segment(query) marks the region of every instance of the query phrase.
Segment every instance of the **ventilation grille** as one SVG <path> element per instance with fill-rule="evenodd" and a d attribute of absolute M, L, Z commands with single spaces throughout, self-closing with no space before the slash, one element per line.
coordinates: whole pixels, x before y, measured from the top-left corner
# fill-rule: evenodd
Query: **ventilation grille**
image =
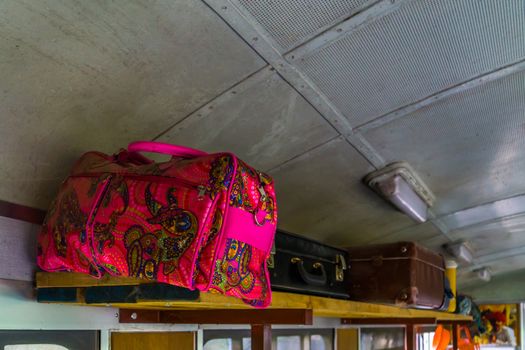
<path fill-rule="evenodd" d="M 267 31 L 271 38 L 281 46 L 281 52 L 285 52 L 315 35 L 324 29 L 355 13 L 368 4 L 376 2 L 377 0 L 287 0 L 230 0 L 234 3 L 241 6 Z"/>
<path fill-rule="evenodd" d="M 425 182 L 433 191 L 438 199 L 434 208 L 438 214 L 444 214 L 525 193 L 525 184 L 522 177 L 525 172 L 525 103 L 525 71 L 503 78 L 449 97 L 378 128 L 369 131 L 364 135 L 374 148 L 389 162 L 404 159 L 414 166 Z"/>
<path fill-rule="evenodd" d="M 407 3 L 396 11 L 376 20 L 355 32 L 351 32 L 323 48 L 318 48 L 296 61 L 299 67 L 350 120 L 353 126 L 357 126 L 403 106 L 409 104 L 481 74 L 522 59 L 525 55 L 525 1 L 510 1 L 503 3 L 496 1 L 465 0 L 461 1 L 424 0 Z"/>

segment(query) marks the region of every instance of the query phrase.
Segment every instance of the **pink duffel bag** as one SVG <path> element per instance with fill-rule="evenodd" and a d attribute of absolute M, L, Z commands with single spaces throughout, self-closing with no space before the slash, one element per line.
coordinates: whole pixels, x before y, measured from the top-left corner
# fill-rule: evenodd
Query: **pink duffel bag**
<path fill-rule="evenodd" d="M 38 265 L 45 271 L 66 271 L 87 273 L 99 278 L 106 273 L 116 276 L 132 276 L 204 291 L 214 291 L 239 298 L 256 307 L 267 307 L 272 300 L 267 264 L 276 228 L 277 212 L 273 180 L 267 175 L 252 168 L 230 153 L 207 154 L 198 150 L 162 143 L 141 141 L 130 144 L 127 149 L 111 156 L 97 152 L 88 152 L 78 160 L 71 173 L 61 186 L 59 193 L 48 213 L 39 237 L 38 252 Z M 154 152 L 172 155 L 171 161 L 157 163 L 143 156 L 138 152 Z"/>

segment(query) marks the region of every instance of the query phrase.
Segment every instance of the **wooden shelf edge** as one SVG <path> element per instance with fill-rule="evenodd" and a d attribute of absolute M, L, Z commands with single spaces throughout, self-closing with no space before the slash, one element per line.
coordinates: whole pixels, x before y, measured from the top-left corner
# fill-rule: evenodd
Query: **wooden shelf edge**
<path fill-rule="evenodd" d="M 272 292 L 273 298 L 270 309 L 312 309 L 314 316 L 336 318 L 434 318 L 438 321 L 471 321 L 472 317 L 439 311 L 412 309 L 386 305 L 374 304 L 306 295 L 278 292 Z M 81 288 L 95 286 L 135 285 L 154 282 L 127 277 L 114 277 L 106 276 L 101 279 L 96 279 L 87 275 L 74 273 L 54 273 L 38 272 L 36 276 L 36 288 L 53 288 L 76 287 Z M 240 300 L 214 293 L 201 293 L 198 301 L 141 301 L 135 304 L 112 303 L 111 306 L 122 308 L 165 309 L 252 309 Z M 107 306 L 107 304 L 84 304 L 81 300 L 78 304 L 93 306 Z"/>

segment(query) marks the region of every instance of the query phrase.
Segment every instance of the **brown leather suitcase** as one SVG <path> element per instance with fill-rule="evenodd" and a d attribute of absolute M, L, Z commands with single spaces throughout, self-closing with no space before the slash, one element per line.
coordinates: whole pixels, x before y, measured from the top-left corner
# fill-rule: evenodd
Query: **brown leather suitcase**
<path fill-rule="evenodd" d="M 447 303 L 445 292 L 445 264 L 442 256 L 412 242 L 397 242 L 399 243 L 373 245 L 347 248 L 350 258 L 349 281 L 349 291 L 351 299 L 361 301 L 391 304 L 403 306 L 432 309 L 442 309 Z"/>

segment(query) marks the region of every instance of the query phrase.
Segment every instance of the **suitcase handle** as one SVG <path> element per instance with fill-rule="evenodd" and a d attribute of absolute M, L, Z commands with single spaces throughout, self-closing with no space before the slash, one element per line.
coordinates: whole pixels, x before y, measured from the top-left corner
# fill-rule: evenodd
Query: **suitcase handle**
<path fill-rule="evenodd" d="M 317 262 L 312 265 L 314 269 L 318 269 L 321 271 L 321 275 L 315 275 L 310 273 L 305 269 L 304 265 L 304 261 L 300 258 L 295 257 L 291 259 L 291 262 L 297 265 L 300 277 L 302 278 L 305 283 L 310 285 L 317 286 L 325 286 L 328 280 L 327 276 L 326 271 L 323 264 L 319 262 Z"/>
<path fill-rule="evenodd" d="M 187 147 L 174 145 L 160 142 L 140 141 L 129 143 L 128 148 L 128 152 L 151 152 L 165 154 L 183 158 L 195 158 L 200 156 L 204 156 L 209 155 L 202 151 L 194 149 Z"/>

